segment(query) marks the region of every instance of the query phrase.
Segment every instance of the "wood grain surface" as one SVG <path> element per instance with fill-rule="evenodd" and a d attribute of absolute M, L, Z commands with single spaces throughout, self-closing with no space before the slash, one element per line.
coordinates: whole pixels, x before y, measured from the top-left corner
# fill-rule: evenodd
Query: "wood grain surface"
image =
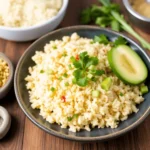
<path fill-rule="evenodd" d="M 19 107 L 16 100 L 13 87 L 5 98 L 0 101 L 0 105 L 4 106 L 8 110 L 11 115 L 12 119 L 12 125 L 10 131 L 4 139 L 0 141 L 0 150 L 150 150 L 150 116 L 140 125 L 132 131 L 116 139 L 105 142 L 93 143 L 84 143 L 69 141 L 50 135 L 40 129 L 31 122 L 27 118 Z M 88 6 L 92 3 L 96 3 L 96 0 L 70 0 L 67 12 L 65 17 L 61 25 L 57 28 L 81 24 L 79 22 L 79 17 L 80 11 L 84 8 Z M 26 49 L 32 42 L 20 43 L 8 41 L 0 39 L 0 51 L 4 52 L 11 60 L 14 63 L 15 67 L 20 57 Z M 150 42 L 150 33 L 149 35 L 145 33 L 134 27 L 135 30 L 143 37 Z M 123 11 L 122 0 L 113 0 L 120 4 Z M 124 10 L 123 12 L 125 15 L 126 13 Z"/>

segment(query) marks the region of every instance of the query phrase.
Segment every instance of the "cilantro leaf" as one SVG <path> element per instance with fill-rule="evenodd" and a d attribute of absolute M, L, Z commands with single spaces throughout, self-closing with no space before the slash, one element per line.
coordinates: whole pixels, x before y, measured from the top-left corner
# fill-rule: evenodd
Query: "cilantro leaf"
<path fill-rule="evenodd" d="M 123 45 L 127 44 L 127 42 L 123 37 L 119 36 L 114 42 L 114 46 Z"/>
<path fill-rule="evenodd" d="M 96 36 L 94 38 L 94 42 L 100 42 L 98 43 L 108 44 L 109 42 L 109 41 L 105 35 L 104 34 L 100 34 L 102 35 Z"/>
<path fill-rule="evenodd" d="M 81 60 L 78 60 L 82 62 L 82 67 L 83 69 L 86 65 L 86 64 L 89 60 L 89 56 L 87 52 L 82 52 L 81 54 L 80 52 L 79 59 Z"/>
<path fill-rule="evenodd" d="M 77 60 L 72 56 L 71 58 L 70 58 L 75 68 L 82 68 L 82 64 L 83 66 L 82 62 Z"/>
<path fill-rule="evenodd" d="M 110 4 L 110 0 L 97 0 L 105 6 L 111 5 Z"/>
<path fill-rule="evenodd" d="M 97 17 L 97 20 L 96 18 L 95 24 L 99 25 L 101 27 L 105 27 L 110 24 L 108 23 L 112 20 L 110 18 L 106 16 L 107 17 L 103 16 L 105 17 Z"/>
<path fill-rule="evenodd" d="M 83 64 L 82 65 L 82 61 L 78 60 L 80 61 L 76 61 L 72 64 L 77 68 L 82 68 Z"/>
<path fill-rule="evenodd" d="M 99 61 L 97 57 L 90 57 L 88 60 L 88 61 L 85 67 L 86 68 L 90 67 L 92 65 L 96 66 L 97 65 Z"/>
<path fill-rule="evenodd" d="M 74 71 L 73 74 L 76 79 L 78 79 L 84 77 L 84 71 L 80 69 L 78 69 Z"/>
<path fill-rule="evenodd" d="M 106 72 L 103 70 L 96 70 L 95 75 L 100 76 L 104 74 Z"/>
<path fill-rule="evenodd" d="M 96 18 L 104 15 L 101 7 L 96 5 L 92 5 L 91 10 L 91 18 L 93 22 L 95 19 Z"/>
<path fill-rule="evenodd" d="M 83 87 L 87 85 L 88 83 L 88 78 L 86 77 L 82 77 L 84 78 L 79 78 L 77 81 L 77 83 L 78 85 Z"/>
<path fill-rule="evenodd" d="M 90 23 L 92 19 L 91 18 L 91 8 L 88 8 L 84 9 L 81 13 L 81 18 L 80 19 L 82 24 L 86 24 Z"/>

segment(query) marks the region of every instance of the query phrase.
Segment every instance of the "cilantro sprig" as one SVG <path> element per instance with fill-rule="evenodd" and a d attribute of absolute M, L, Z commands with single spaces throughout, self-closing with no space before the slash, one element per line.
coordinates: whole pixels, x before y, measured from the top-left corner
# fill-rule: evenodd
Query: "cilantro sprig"
<path fill-rule="evenodd" d="M 97 43 L 108 45 L 106 44 L 111 44 L 112 48 L 113 47 L 120 45 L 126 45 L 127 43 L 126 39 L 124 39 L 124 38 L 120 36 L 116 38 L 113 42 L 108 39 L 106 35 L 102 34 L 98 36 L 95 36 L 93 41 L 95 42 L 99 42 Z"/>
<path fill-rule="evenodd" d="M 95 67 L 98 65 L 99 61 L 97 57 L 89 56 L 87 52 L 86 51 L 81 53 L 80 52 L 79 59 L 78 61 L 75 57 L 71 56 L 73 57 L 70 58 L 75 68 L 75 71 L 73 72 L 74 80 L 73 78 L 73 83 L 74 83 L 82 87 L 86 86 L 87 85 L 89 81 L 96 81 L 96 76 L 100 76 L 105 73 L 103 70 L 100 70 Z"/>

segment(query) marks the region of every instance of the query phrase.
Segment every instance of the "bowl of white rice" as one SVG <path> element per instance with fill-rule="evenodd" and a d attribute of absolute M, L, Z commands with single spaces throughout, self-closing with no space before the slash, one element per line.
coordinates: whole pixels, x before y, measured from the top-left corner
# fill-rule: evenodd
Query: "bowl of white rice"
<path fill-rule="evenodd" d="M 102 34 L 107 36 L 110 41 L 114 41 L 120 35 L 128 41 L 128 45 L 140 55 L 147 67 L 150 71 L 149 58 L 142 48 L 129 38 L 123 35 L 107 29 L 102 29 L 97 27 L 85 26 L 73 26 L 55 31 L 44 36 L 31 45 L 22 56 L 17 66 L 14 81 L 15 91 L 18 102 L 21 108 L 30 120 L 36 125 L 47 132 L 51 134 L 62 138 L 79 141 L 96 141 L 107 140 L 121 135 L 131 130 L 141 123 L 149 114 L 150 104 L 148 100 L 150 95 L 149 92 L 143 96 L 140 91 L 139 85 L 134 86 L 126 84 L 119 79 L 111 70 L 107 57 L 107 53 L 111 50 L 111 44 L 107 44 L 93 43 L 94 36 Z M 99 62 L 96 69 L 102 69 L 105 73 L 103 74 L 95 80 L 89 81 L 86 86 L 79 86 L 73 82 L 74 67 L 71 63 L 71 57 L 74 56 L 74 58 L 78 60 L 79 55 L 85 52 L 87 52 L 89 56 L 98 58 Z M 106 90 L 99 84 L 109 76 L 111 79 L 112 83 L 108 90 Z M 148 87 L 150 82 L 148 78 L 145 83 Z M 82 81 L 80 85 L 84 85 Z"/>

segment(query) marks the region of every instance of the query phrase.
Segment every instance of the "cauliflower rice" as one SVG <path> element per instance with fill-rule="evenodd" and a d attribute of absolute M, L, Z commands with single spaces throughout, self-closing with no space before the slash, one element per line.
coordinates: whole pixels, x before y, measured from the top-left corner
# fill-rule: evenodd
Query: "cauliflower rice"
<path fill-rule="evenodd" d="M 44 51 L 36 51 L 36 54 L 32 58 L 36 65 L 32 67 L 29 67 L 29 75 L 25 79 L 27 82 L 26 86 L 29 91 L 29 95 L 32 108 L 40 110 L 40 115 L 50 123 L 56 123 L 62 126 L 60 128 L 65 128 L 69 127 L 69 130 L 73 132 L 79 131 L 81 129 L 85 129 L 89 131 L 95 127 L 102 128 L 107 127 L 116 128 L 119 122 L 127 119 L 129 114 L 139 111 L 135 105 L 141 103 L 144 99 L 141 94 L 139 86 L 132 86 L 124 84 L 111 70 L 107 58 L 107 52 L 111 49 L 111 45 L 105 45 L 97 43 L 92 43 L 92 39 L 83 38 L 75 33 L 70 36 L 64 36 L 62 40 L 58 40 L 52 41 L 44 47 Z M 74 57 L 84 51 L 87 51 L 89 56 L 96 56 L 99 60 L 98 68 L 105 70 L 105 74 L 99 77 L 97 82 L 90 81 L 86 87 L 81 87 L 77 85 L 72 83 L 74 67 L 73 66 L 70 68 L 69 64 L 72 64 L 69 57 L 74 56 Z M 102 90 L 100 83 L 107 77 L 111 77 L 113 83 L 108 91 Z M 100 90 L 100 96 L 97 98 L 93 98 L 91 92 L 94 90 Z M 68 120 L 68 116 L 69 117 L 76 115 L 72 120 Z M 62 75 L 67 74 L 67 77 Z M 52 90 L 50 89 L 55 88 Z"/>
<path fill-rule="evenodd" d="M 62 6 L 62 4 L 63 0 L 0 0 L 0 25 L 4 26 L 13 27 L 26 27 L 38 24 L 48 20 L 49 19 L 57 15 L 58 12 Z"/>

